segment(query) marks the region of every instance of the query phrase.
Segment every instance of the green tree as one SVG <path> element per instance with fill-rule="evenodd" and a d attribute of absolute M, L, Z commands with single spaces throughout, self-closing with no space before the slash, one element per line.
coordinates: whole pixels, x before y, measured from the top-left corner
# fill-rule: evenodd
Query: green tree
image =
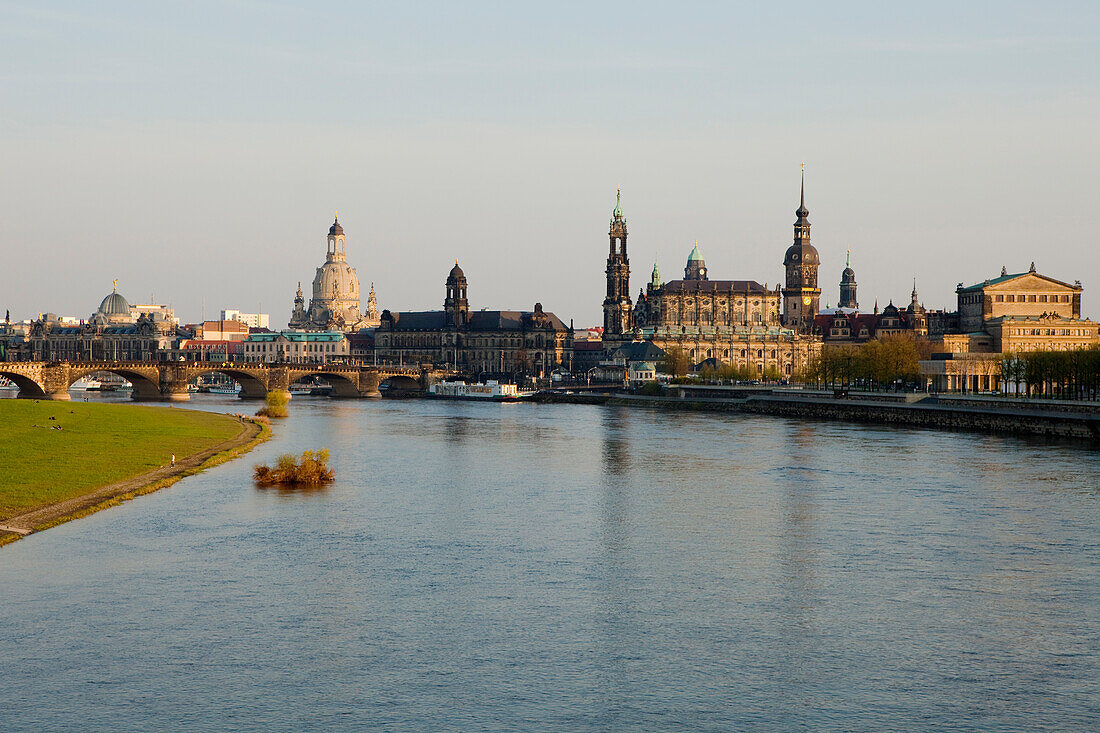
<path fill-rule="evenodd" d="M 680 347 L 672 346 L 665 350 L 665 354 L 660 363 L 660 371 L 674 377 L 681 377 L 687 374 L 691 366 L 691 361 L 688 355 Z"/>

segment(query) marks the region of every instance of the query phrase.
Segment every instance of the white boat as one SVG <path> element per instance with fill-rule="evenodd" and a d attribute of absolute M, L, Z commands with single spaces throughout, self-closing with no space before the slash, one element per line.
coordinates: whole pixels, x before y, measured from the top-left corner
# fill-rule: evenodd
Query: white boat
<path fill-rule="evenodd" d="M 463 381 L 443 382 L 430 385 L 427 396 L 444 399 L 462 399 L 505 402 L 517 401 L 534 393 L 529 391 L 520 391 L 515 384 L 502 384 L 493 379 L 483 383 L 469 384 Z"/>
<path fill-rule="evenodd" d="M 7 391 L 18 391 L 19 389 L 18 385 L 4 377 L 0 377 L 0 390 Z"/>
<path fill-rule="evenodd" d="M 210 387 L 209 392 L 213 394 L 239 394 L 240 390 L 239 385 L 234 385 L 230 386 L 214 386 Z"/>
<path fill-rule="evenodd" d="M 97 391 L 101 389 L 102 385 L 100 381 L 90 377 L 83 377 L 71 385 L 70 389 L 77 390 Z"/>

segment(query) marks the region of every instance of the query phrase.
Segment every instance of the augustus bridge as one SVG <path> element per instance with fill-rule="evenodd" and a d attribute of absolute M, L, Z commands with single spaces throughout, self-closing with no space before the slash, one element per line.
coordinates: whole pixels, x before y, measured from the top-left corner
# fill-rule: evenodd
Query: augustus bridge
<path fill-rule="evenodd" d="M 136 400 L 158 400 L 185 401 L 189 399 L 188 384 L 204 374 L 222 373 L 240 384 L 240 398 L 263 398 L 270 390 L 288 391 L 291 385 L 307 376 L 321 377 L 331 384 L 333 397 L 356 398 L 381 397 L 380 386 L 385 381 L 391 388 L 410 391 L 424 391 L 430 384 L 455 373 L 426 366 L 386 366 L 343 364 L 291 364 L 184 362 L 145 362 L 91 361 L 87 362 L 0 362 L 0 375 L 14 382 L 20 388 L 19 397 L 61 400 L 70 400 L 69 388 L 82 377 L 106 371 L 121 376 L 133 385 L 132 397 Z"/>

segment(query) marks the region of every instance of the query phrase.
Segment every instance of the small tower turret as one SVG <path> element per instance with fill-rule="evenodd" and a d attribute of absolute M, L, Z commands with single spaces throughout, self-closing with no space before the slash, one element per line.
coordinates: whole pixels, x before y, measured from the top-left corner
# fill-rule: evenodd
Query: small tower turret
<path fill-rule="evenodd" d="M 855 274 L 850 264 L 850 250 L 848 250 L 846 261 L 846 268 L 843 270 L 840 285 L 840 300 L 838 304 L 840 308 L 849 308 L 858 309 L 857 294 L 857 286 Z"/>
<path fill-rule="evenodd" d="M 698 241 L 696 240 L 692 251 L 689 256 L 685 270 L 685 280 L 707 280 L 707 271 L 705 262 L 698 248 Z"/>

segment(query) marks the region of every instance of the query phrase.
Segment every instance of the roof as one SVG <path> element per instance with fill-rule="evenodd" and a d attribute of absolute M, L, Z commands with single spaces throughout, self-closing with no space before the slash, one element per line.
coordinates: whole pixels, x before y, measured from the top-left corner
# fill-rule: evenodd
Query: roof
<path fill-rule="evenodd" d="M 1077 285 L 1072 285 L 1048 276 L 1031 271 L 1012 274 L 1006 274 L 969 286 L 959 289 L 960 292 L 979 290 L 991 286 L 996 285 L 1029 275 L 1034 276 L 1065 287 L 1071 289 L 1077 290 L 1082 289 Z"/>
<path fill-rule="evenodd" d="M 482 310 L 469 312 L 467 323 L 463 330 L 472 331 L 491 331 L 524 330 L 538 327 L 532 322 L 534 313 L 525 311 Z M 445 311 L 391 312 L 393 331 L 436 331 L 445 330 L 452 327 Z M 567 331 L 567 327 L 557 316 L 550 312 L 544 312 L 547 323 L 556 331 Z"/>
<path fill-rule="evenodd" d="M 689 255 L 688 261 L 702 261 L 703 258 L 699 250 L 697 242 L 696 242 L 693 249 Z"/>
<path fill-rule="evenodd" d="M 292 342 L 338 342 L 344 339 L 344 334 L 337 332 L 313 332 L 291 331 L 250 334 L 244 341 L 248 343 L 273 342 L 280 337 Z"/>
<path fill-rule="evenodd" d="M 705 292 L 742 293 L 746 292 L 761 293 L 767 292 L 764 286 L 755 281 L 741 280 L 672 280 L 665 283 L 662 287 L 662 292 L 670 293 L 679 292 Z"/>
<path fill-rule="evenodd" d="M 654 364 L 649 362 L 638 362 L 631 365 L 631 369 L 635 371 L 656 371 L 656 368 Z"/>
<path fill-rule="evenodd" d="M 611 354 L 611 358 L 616 359 L 624 359 L 629 362 L 642 361 L 659 361 L 665 357 L 665 351 L 650 341 L 635 341 L 628 344 L 625 344 L 617 349 Z"/>

